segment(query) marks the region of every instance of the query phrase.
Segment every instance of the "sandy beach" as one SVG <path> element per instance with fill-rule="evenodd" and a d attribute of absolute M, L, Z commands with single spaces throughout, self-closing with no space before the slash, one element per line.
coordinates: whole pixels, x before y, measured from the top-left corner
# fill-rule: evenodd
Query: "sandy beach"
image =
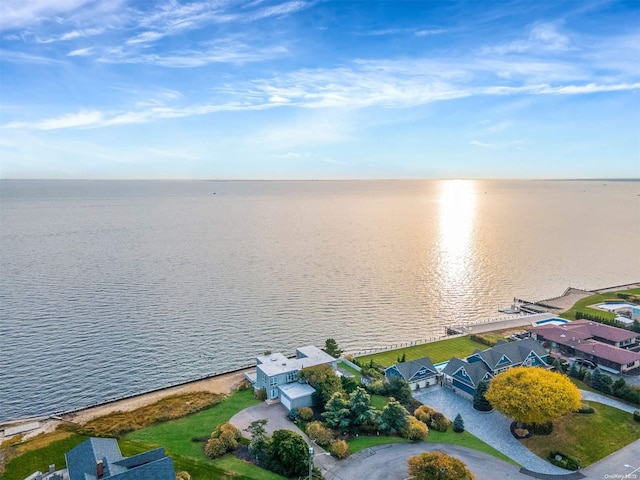
<path fill-rule="evenodd" d="M 178 394 L 200 391 L 222 394 L 228 394 L 235 390 L 243 380 L 245 373 L 254 369 L 250 368 L 233 372 L 156 391 L 101 405 L 62 415 L 60 420 L 50 418 L 42 419 L 29 419 L 7 422 L 0 425 L 0 443 L 10 437 L 5 436 L 5 427 L 16 427 L 22 424 L 33 424 L 38 423 L 38 427 L 25 432 L 24 438 L 29 438 L 39 434 L 52 432 L 63 422 L 72 422 L 78 424 L 83 424 L 95 418 L 117 411 L 130 411 L 145 405 L 151 404 L 165 397 Z"/>

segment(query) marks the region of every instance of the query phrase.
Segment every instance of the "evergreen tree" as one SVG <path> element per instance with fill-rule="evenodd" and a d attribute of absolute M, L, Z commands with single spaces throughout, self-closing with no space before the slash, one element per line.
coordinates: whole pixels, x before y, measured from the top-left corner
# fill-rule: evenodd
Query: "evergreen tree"
<path fill-rule="evenodd" d="M 611 377 L 607 374 L 602 374 L 600 378 L 600 389 L 603 393 L 607 394 L 611 394 L 612 392 L 613 381 Z"/>
<path fill-rule="evenodd" d="M 336 341 L 332 338 L 328 338 L 325 342 L 325 346 L 323 350 L 328 354 L 334 357 L 335 358 L 339 358 L 343 351 L 342 350 L 338 348 L 338 345 Z"/>
<path fill-rule="evenodd" d="M 594 389 L 599 390 L 603 389 L 602 388 L 601 382 L 602 376 L 602 371 L 598 368 L 596 368 L 593 372 L 591 378 L 591 385 Z"/>
<path fill-rule="evenodd" d="M 464 431 L 464 423 L 460 413 L 458 413 L 454 420 L 453 425 L 453 431 L 457 433 L 460 433 Z"/>
<path fill-rule="evenodd" d="M 381 431 L 387 433 L 397 433 L 402 431 L 407 425 L 409 414 L 405 408 L 396 400 L 393 398 L 390 399 L 378 418 L 378 426 Z"/>
<path fill-rule="evenodd" d="M 377 412 L 371 405 L 371 397 L 363 388 L 357 387 L 349 397 L 349 402 L 348 406 L 351 413 L 351 427 L 356 427 L 375 420 Z"/>
<path fill-rule="evenodd" d="M 351 421 L 351 412 L 349 408 L 349 403 L 341 392 L 335 392 L 326 405 L 326 410 L 322 415 L 327 425 L 332 428 L 340 429 L 341 431 L 345 431 L 349 429 Z"/>
<path fill-rule="evenodd" d="M 473 406 L 475 410 L 482 411 L 491 411 L 493 408 L 489 402 L 485 397 L 486 392 L 489 387 L 489 382 L 483 380 L 478 386 L 474 395 L 473 400 Z"/>
<path fill-rule="evenodd" d="M 404 353 L 403 352 L 402 357 L 400 361 L 402 363 L 406 362 L 406 353 Z"/>
<path fill-rule="evenodd" d="M 568 375 L 573 378 L 578 378 L 579 372 L 579 370 L 577 366 L 575 361 L 572 363 L 568 372 Z"/>
<path fill-rule="evenodd" d="M 592 385 L 593 376 L 592 376 L 591 372 L 581 369 L 580 371 L 582 372 L 582 378 L 580 378 L 582 381 L 588 385 Z"/>

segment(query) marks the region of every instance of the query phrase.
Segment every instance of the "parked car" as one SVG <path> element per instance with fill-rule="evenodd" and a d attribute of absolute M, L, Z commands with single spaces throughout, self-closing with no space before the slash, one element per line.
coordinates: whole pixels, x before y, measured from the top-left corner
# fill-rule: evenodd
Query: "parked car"
<path fill-rule="evenodd" d="M 575 364 L 578 366 L 582 366 L 590 369 L 594 369 L 598 366 L 593 362 L 585 359 L 579 358 L 575 359 Z"/>

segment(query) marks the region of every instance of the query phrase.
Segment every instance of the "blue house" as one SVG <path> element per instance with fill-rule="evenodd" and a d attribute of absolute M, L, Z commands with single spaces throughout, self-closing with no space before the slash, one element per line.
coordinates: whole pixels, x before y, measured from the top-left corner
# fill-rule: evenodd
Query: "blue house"
<path fill-rule="evenodd" d="M 390 367 L 385 370 L 385 377 L 389 380 L 395 377 L 405 379 L 413 390 L 436 384 L 439 373 L 429 358 L 430 357 L 424 357 L 419 359 L 411 361 L 398 363 Z"/>
<path fill-rule="evenodd" d="M 547 367 L 548 352 L 536 341 L 532 339 L 525 339 L 514 342 L 500 342 L 493 347 L 482 351 L 478 350 L 465 359 L 453 357 L 443 370 L 444 384 L 463 396 L 473 397 L 475 390 L 482 381 L 488 381 L 496 375 L 511 368 L 518 366 L 530 366 Z"/>
<path fill-rule="evenodd" d="M 116 439 L 110 438 L 90 438 L 65 454 L 68 472 L 69 480 L 97 480 L 101 479 L 118 480 L 143 480 L 147 479 L 160 480 L 176 480 L 172 459 L 164 455 L 164 449 L 160 448 L 129 457 L 124 457 L 121 453 Z"/>

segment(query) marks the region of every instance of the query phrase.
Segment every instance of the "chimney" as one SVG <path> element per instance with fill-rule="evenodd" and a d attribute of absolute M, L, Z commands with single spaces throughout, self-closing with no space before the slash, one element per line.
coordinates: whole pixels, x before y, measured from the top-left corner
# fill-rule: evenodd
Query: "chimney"
<path fill-rule="evenodd" d="M 98 479 L 102 478 L 104 474 L 104 469 L 103 460 L 98 460 L 96 464 L 96 475 Z"/>

